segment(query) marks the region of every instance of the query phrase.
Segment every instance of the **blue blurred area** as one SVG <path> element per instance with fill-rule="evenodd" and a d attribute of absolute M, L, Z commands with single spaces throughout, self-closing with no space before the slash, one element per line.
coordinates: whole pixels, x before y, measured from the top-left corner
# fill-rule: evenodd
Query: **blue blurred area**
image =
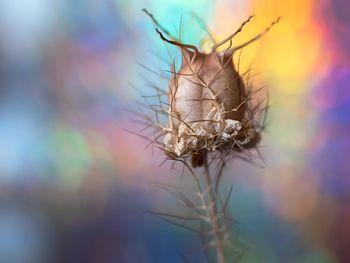
<path fill-rule="evenodd" d="M 127 4 L 119 1 L 49 1 L 41 0 L 15 1 L 6 0 L 0 2 L 0 204 L 0 263 L 97 262 L 178 262 L 181 253 L 197 241 L 185 233 L 158 221 L 155 217 L 148 215 L 143 211 L 153 209 L 150 194 L 141 187 L 129 186 L 121 180 L 131 175 L 115 159 L 127 144 L 122 147 L 109 127 L 121 122 L 123 110 L 132 98 L 126 84 L 134 72 L 130 65 L 135 64 L 135 55 L 140 51 L 138 31 L 127 19 Z M 113 149 L 107 149 L 109 132 L 115 141 Z M 136 4 L 137 12 L 141 16 L 141 7 Z M 141 21 L 138 26 L 145 27 Z"/>

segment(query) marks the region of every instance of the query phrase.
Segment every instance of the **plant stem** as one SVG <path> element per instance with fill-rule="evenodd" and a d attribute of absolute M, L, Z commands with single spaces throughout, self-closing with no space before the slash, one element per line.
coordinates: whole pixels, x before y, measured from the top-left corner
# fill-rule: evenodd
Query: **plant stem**
<path fill-rule="evenodd" d="M 222 239 L 222 237 L 220 229 L 219 218 L 217 206 L 217 201 L 215 193 L 214 188 L 210 174 L 209 167 L 206 159 L 205 161 L 205 178 L 206 184 L 208 191 L 208 201 L 209 199 L 208 209 L 209 217 L 213 233 L 214 238 L 216 255 L 217 263 L 224 263 L 226 262 L 225 258 L 224 247 Z"/>

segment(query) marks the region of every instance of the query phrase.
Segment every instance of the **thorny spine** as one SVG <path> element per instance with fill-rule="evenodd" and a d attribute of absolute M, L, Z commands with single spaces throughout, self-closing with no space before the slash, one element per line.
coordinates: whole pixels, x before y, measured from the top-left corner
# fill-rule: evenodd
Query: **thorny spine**
<path fill-rule="evenodd" d="M 225 252 L 229 249 L 238 252 L 240 257 L 242 251 L 233 245 L 234 239 L 230 233 L 230 229 L 233 221 L 228 214 L 228 203 L 231 193 L 232 187 L 224 201 L 219 197 L 219 184 L 227 159 L 235 157 L 253 163 L 255 157 L 244 148 L 254 148 L 261 158 L 258 146 L 261 131 L 265 128 L 267 106 L 262 106 L 263 100 L 252 106 L 251 97 L 259 91 L 246 90 L 245 96 L 231 109 L 224 109 L 221 113 L 225 115 L 240 110 L 243 106 L 245 111 L 244 116 L 240 116 L 243 126 L 242 131 L 238 129 L 238 136 L 231 138 L 232 142 L 226 147 L 220 148 L 223 143 L 219 137 L 214 138 L 214 152 L 209 152 L 203 147 L 194 152 L 184 150 L 180 155 L 168 149 L 160 139 L 169 134 L 177 134 L 173 124 L 173 120 L 187 127 L 191 133 L 197 136 L 193 126 L 193 122 L 202 123 L 210 123 L 214 126 L 216 122 L 224 123 L 225 116 L 218 121 L 211 119 L 207 119 L 191 121 L 186 121 L 188 115 L 180 117 L 174 109 L 174 102 L 178 88 L 178 81 L 181 76 L 194 85 L 199 86 L 208 91 L 210 98 L 202 98 L 203 101 L 211 101 L 215 110 L 220 111 L 221 107 L 218 97 L 226 91 L 233 93 L 227 85 L 220 93 L 213 90 L 212 86 L 222 72 L 232 61 L 234 52 L 240 50 L 238 62 L 238 76 L 236 80 L 239 86 L 242 78 L 247 76 L 249 82 L 250 70 L 240 75 L 239 70 L 240 56 L 243 48 L 257 40 L 271 29 L 280 19 L 275 21 L 261 33 L 239 46 L 232 47 L 232 40 L 254 16 L 251 16 L 242 23 L 238 30 L 217 44 L 205 22 L 193 13 L 194 18 L 206 32 L 212 43 L 212 54 L 215 54 L 218 60 L 220 59 L 216 50 L 229 41 L 229 45 L 223 53 L 221 61 L 221 67 L 214 75 L 210 81 L 203 80 L 200 73 L 205 64 L 208 57 L 205 57 L 201 65 L 197 68 L 193 69 L 191 65 L 197 57 L 203 55 L 196 46 L 182 43 L 161 26 L 151 13 L 143 9 L 157 27 L 156 31 L 164 42 L 180 47 L 183 57 L 183 61 L 190 71 L 190 73 L 176 72 L 175 62 L 172 63 L 172 67 L 169 71 L 172 75 L 174 86 L 166 93 L 152 82 L 152 87 L 156 90 L 156 95 L 146 96 L 141 95 L 146 104 L 142 106 L 153 111 L 156 122 L 149 116 L 133 111 L 136 116 L 142 119 L 135 121 L 145 127 L 138 132 L 131 132 L 149 141 L 148 146 L 155 145 L 166 153 L 168 157 L 164 161 L 169 160 L 173 162 L 172 168 L 175 163 L 182 163 L 192 176 L 198 191 L 196 195 L 199 197 L 200 207 L 184 194 L 174 187 L 161 185 L 161 187 L 175 196 L 188 208 L 190 208 L 197 215 L 193 217 L 186 217 L 164 213 L 149 212 L 168 222 L 195 232 L 201 237 L 202 246 L 210 261 L 213 251 L 216 263 L 227 263 L 227 256 Z M 198 176 L 187 161 L 192 154 L 192 166 L 196 167 L 193 162 L 194 155 L 198 155 L 203 157 L 198 166 L 204 165 L 204 177 Z M 260 129 L 250 142 L 243 144 L 239 137 L 248 138 L 251 127 Z M 169 120 L 169 127 L 165 126 L 159 119 L 160 114 L 167 116 Z M 148 135 L 139 134 L 150 129 L 154 129 L 154 139 L 150 139 Z M 147 99 L 152 97 L 159 98 L 159 105 L 150 104 Z M 210 175 L 211 168 L 216 162 L 218 173 L 214 176 Z M 186 224 L 188 222 L 200 222 L 200 229 L 195 228 Z M 157 72 L 141 64 L 142 67 L 159 76 Z M 258 120 L 258 116 L 264 113 L 262 125 Z M 161 100 L 163 96 L 169 96 L 168 103 Z M 205 190 L 201 190 L 204 179 Z M 230 57 L 225 61 L 226 56 Z M 195 78 L 194 82 L 190 77 Z M 196 100 L 194 97 L 189 100 Z M 163 33 L 170 38 L 166 38 Z"/>

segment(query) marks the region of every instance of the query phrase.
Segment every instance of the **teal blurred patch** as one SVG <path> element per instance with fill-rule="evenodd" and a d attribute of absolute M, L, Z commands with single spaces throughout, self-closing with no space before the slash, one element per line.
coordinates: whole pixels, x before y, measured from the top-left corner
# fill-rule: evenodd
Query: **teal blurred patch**
<path fill-rule="evenodd" d="M 49 140 L 49 144 L 51 160 L 55 167 L 55 172 L 58 176 L 58 181 L 62 181 L 66 185 L 74 187 L 78 187 L 84 178 L 84 176 L 88 171 L 90 167 L 91 161 L 91 156 L 90 152 L 89 147 L 83 135 L 76 130 L 69 127 L 64 127 L 64 126 L 56 129 L 51 136 Z"/>

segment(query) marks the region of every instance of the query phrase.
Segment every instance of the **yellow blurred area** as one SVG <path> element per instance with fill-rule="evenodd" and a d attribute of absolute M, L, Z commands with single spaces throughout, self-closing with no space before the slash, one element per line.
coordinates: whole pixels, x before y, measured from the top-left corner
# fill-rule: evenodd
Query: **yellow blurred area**
<path fill-rule="evenodd" d="M 244 20 L 250 15 L 256 15 L 234 39 L 234 46 L 243 43 L 252 38 L 261 32 L 280 16 L 282 17 L 279 23 L 272 28 L 269 32 L 256 42 L 244 48 L 241 58 L 240 63 L 242 69 L 247 69 L 253 67 L 255 72 L 259 74 L 264 71 L 263 78 L 268 80 L 277 88 L 293 93 L 305 89 L 305 85 L 300 85 L 300 81 L 304 81 L 319 74 L 326 69 L 329 62 L 329 56 L 324 52 L 323 47 L 322 33 L 315 20 L 315 8 L 323 3 L 317 0 L 317 4 L 312 0 L 305 1 L 297 0 L 278 1 L 274 0 L 252 0 L 244 13 L 238 11 L 239 17 L 235 11 L 233 16 L 232 10 L 225 11 L 226 1 L 219 3 L 218 11 L 216 15 L 216 26 L 215 31 L 219 40 L 223 39 L 235 31 Z M 235 60 L 237 64 L 237 54 Z M 266 80 L 261 81 L 265 84 Z"/>

